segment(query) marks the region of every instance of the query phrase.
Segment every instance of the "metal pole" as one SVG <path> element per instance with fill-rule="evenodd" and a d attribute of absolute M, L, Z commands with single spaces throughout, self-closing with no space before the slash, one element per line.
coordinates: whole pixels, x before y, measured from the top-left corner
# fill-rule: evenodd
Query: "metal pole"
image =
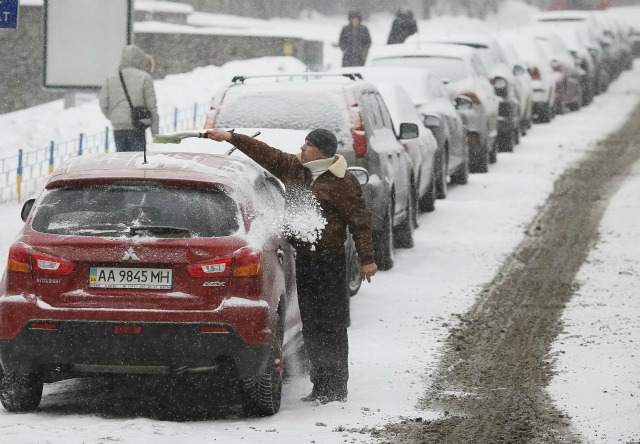
<path fill-rule="evenodd" d="M 22 201 L 21 200 L 22 177 L 23 171 L 23 150 L 19 148 L 18 160 L 17 175 L 16 179 L 17 181 L 16 186 L 17 184 L 17 190 L 18 202 Z"/>

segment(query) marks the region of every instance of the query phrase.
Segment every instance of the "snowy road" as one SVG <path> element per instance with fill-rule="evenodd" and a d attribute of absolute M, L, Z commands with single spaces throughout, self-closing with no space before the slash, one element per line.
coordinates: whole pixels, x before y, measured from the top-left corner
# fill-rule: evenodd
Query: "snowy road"
<path fill-rule="evenodd" d="M 129 384 L 119 387 L 109 382 L 69 381 L 46 386 L 42 410 L 31 414 L 15 415 L 0 409 L 0 442 L 25 443 L 137 442 L 259 442 L 376 442 L 371 434 L 357 432 L 380 427 L 401 417 L 436 419 L 442 413 L 419 410 L 417 404 L 430 382 L 429 376 L 437 363 L 439 347 L 459 318 L 472 305 L 483 286 L 492 279 L 504 260 L 523 238 L 524 231 L 553 188 L 554 180 L 609 133 L 618 128 L 640 100 L 640 64 L 633 71 L 625 73 L 608 92 L 582 111 L 561 116 L 551 124 L 535 126 L 513 153 L 500 154 L 498 162 L 487 175 L 472 175 L 469 186 L 452 188 L 446 201 L 439 201 L 436 212 L 421 216 L 414 250 L 399 251 L 394 269 L 380 274 L 352 300 L 352 325 L 350 329 L 350 369 L 349 402 L 319 406 L 308 405 L 297 401 L 312 388 L 306 376 L 297 376 L 286 382 L 282 411 L 272 418 L 244 419 L 224 407 L 202 420 L 196 414 L 192 421 L 169 421 L 144 409 L 140 415 L 139 402 L 131 401 L 132 393 L 152 393 L 154 401 L 170 405 L 178 400 L 147 387 L 139 389 Z M 4 205 L 1 218 L 0 251 L 4 252 L 0 265 L 4 268 L 8 246 L 20 226 L 18 205 Z M 560 361 L 560 370 L 587 378 L 608 379 L 602 368 L 574 365 L 570 361 Z M 637 303 L 619 307 L 610 303 L 607 309 L 611 316 L 622 315 L 638 317 Z M 573 408 L 570 415 L 576 418 L 575 427 L 589 423 L 593 410 Z M 582 401 L 567 385 L 559 394 L 565 406 L 579 405 Z M 608 428 L 610 434 L 621 425 L 615 421 L 603 422 L 598 433 Z M 615 330 L 599 330 L 601 343 L 609 343 L 606 335 L 615 335 Z M 628 408 L 637 418 L 640 414 L 638 403 L 631 402 Z M 607 352 L 613 365 L 626 355 Z M 630 383 L 638 398 L 638 372 Z M 636 187 L 626 191 L 638 201 L 640 190 Z M 596 352 L 600 350 L 580 343 L 581 350 Z M 637 329 L 630 332 L 630 339 L 640 342 Z M 580 318 L 579 305 L 570 312 Z M 576 324 L 573 320 L 568 327 L 567 336 Z M 567 356 L 573 349 L 566 340 Z M 100 402 L 103 393 L 108 401 Z M 184 392 L 178 397 L 184 402 Z"/>

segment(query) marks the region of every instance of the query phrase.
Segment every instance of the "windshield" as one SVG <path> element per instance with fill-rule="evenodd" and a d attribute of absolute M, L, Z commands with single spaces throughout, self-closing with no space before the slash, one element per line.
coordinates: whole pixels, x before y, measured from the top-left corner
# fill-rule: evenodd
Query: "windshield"
<path fill-rule="evenodd" d="M 238 209 L 233 199 L 221 191 L 185 188 L 177 188 L 154 182 L 150 183 L 131 185 L 126 184 L 54 189 L 46 193 L 38 207 L 34 217 L 32 226 L 34 230 L 46 233 L 79 236 L 111 237 L 130 236 L 143 236 L 169 238 L 191 238 L 229 236 L 238 230 Z"/>
<path fill-rule="evenodd" d="M 455 82 L 471 76 L 467 70 L 467 66 L 462 59 L 449 57 L 421 56 L 407 56 L 405 57 L 393 57 L 373 60 L 369 63 L 373 66 L 392 66 L 417 67 L 430 69 L 435 75 L 449 82 Z"/>
<path fill-rule="evenodd" d="M 297 89 L 287 90 L 283 89 L 271 90 L 248 90 L 241 87 L 229 89 L 221 105 L 216 124 L 220 127 L 267 128 L 305 130 L 322 127 L 337 133 L 343 132 L 345 125 L 349 126 L 347 107 L 342 91 L 336 93 L 325 91 L 302 90 Z"/>

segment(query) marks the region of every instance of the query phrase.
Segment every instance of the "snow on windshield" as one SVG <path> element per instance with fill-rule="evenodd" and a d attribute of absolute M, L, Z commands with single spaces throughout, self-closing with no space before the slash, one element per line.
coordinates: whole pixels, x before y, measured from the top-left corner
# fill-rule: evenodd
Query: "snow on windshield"
<path fill-rule="evenodd" d="M 216 122 L 218 127 L 225 127 L 272 128 L 306 130 L 310 128 L 325 128 L 337 133 L 341 132 L 345 126 L 349 125 L 348 114 L 344 97 L 338 92 L 327 91 L 311 93 L 307 90 L 304 94 L 298 88 L 290 90 L 282 89 L 271 90 L 267 89 L 247 89 L 241 87 L 230 89 L 225 96 Z"/>
<path fill-rule="evenodd" d="M 422 56 L 417 56 L 413 57 L 392 57 L 381 59 L 377 59 L 370 62 L 372 66 L 393 66 L 416 67 L 429 69 L 440 78 L 445 79 L 450 82 L 455 82 L 468 77 L 466 66 L 462 59 L 450 57 Z"/>

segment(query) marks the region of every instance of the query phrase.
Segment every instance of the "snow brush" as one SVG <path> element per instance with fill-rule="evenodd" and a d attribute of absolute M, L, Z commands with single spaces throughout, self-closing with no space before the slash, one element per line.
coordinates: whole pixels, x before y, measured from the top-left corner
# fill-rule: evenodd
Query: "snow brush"
<path fill-rule="evenodd" d="M 207 130 L 195 130 L 191 131 L 178 132 L 165 134 L 158 134 L 153 136 L 153 142 L 161 144 L 180 144 L 183 139 L 190 138 L 207 138 Z"/>

